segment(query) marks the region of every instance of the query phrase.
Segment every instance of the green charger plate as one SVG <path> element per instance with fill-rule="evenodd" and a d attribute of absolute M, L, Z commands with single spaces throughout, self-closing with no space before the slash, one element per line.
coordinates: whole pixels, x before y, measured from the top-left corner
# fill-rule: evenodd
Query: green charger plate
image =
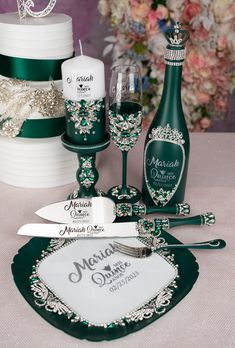
<path fill-rule="evenodd" d="M 22 295 L 35 311 L 51 324 L 57 328 L 72 336 L 82 339 L 86 339 L 92 341 L 111 340 L 121 337 L 139 330 L 155 321 L 170 310 L 186 296 L 192 288 L 198 277 L 198 265 L 194 256 L 189 250 L 185 249 L 180 250 L 174 249 L 174 264 L 178 264 L 178 276 L 176 280 L 177 285 L 172 292 L 173 294 L 168 304 L 164 306 L 163 310 L 157 311 L 151 314 L 149 318 L 147 317 L 142 320 L 127 322 L 120 325 L 108 325 L 107 327 L 91 326 L 85 321 L 74 321 L 66 315 L 62 313 L 61 315 L 52 311 L 46 310 L 44 306 L 37 306 L 34 295 L 31 289 L 30 277 L 32 276 L 32 269 L 38 260 L 42 259 L 41 255 L 43 250 L 47 250 L 47 252 L 51 253 L 51 239 L 43 238 L 32 238 L 28 243 L 21 248 L 15 256 L 12 265 L 12 271 L 15 283 Z M 179 243 L 181 242 L 168 233 L 162 230 L 160 237 L 165 239 L 168 244 Z M 172 256 L 170 253 L 168 257 Z"/>

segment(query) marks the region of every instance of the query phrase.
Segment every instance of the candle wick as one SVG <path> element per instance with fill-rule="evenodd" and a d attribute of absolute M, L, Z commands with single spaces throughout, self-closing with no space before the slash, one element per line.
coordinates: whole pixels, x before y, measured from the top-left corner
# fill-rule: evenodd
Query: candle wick
<path fill-rule="evenodd" d="M 81 41 L 79 38 L 80 53 L 82 55 L 83 55 L 83 51 Z"/>

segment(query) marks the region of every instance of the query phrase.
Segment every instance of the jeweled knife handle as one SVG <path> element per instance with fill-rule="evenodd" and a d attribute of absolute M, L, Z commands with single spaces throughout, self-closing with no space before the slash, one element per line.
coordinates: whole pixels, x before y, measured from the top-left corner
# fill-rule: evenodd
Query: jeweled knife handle
<path fill-rule="evenodd" d="M 182 218 L 174 219 L 176 218 L 160 219 L 159 218 L 153 219 L 140 219 L 137 223 L 139 234 L 143 236 L 146 234 L 150 234 L 154 236 L 157 236 L 162 229 L 167 229 L 179 226 L 186 225 L 213 225 L 215 222 L 215 218 L 214 214 L 210 212 L 203 215 L 199 215 L 187 218 Z"/>
<path fill-rule="evenodd" d="M 210 212 L 202 215 L 197 215 L 192 217 L 180 218 L 163 218 L 165 219 L 155 218 L 154 220 L 155 226 L 160 228 L 167 229 L 174 227 L 185 225 L 205 225 L 209 226 L 215 224 L 215 215 Z"/>
<path fill-rule="evenodd" d="M 146 207 L 146 205 L 141 203 L 136 204 L 126 203 L 118 203 L 120 204 L 116 204 L 116 209 L 115 207 L 116 215 L 116 216 L 121 217 L 131 216 L 133 215 L 142 216 L 147 214 L 158 213 L 166 213 L 178 215 L 182 215 L 184 216 L 189 214 L 190 212 L 190 207 L 188 203 L 176 204 L 172 206 L 160 207 Z"/>

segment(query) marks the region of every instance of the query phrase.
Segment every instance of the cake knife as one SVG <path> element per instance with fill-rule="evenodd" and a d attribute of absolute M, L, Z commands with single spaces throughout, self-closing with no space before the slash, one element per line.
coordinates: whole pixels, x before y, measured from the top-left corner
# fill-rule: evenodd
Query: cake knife
<path fill-rule="evenodd" d="M 181 224 L 192 224 L 193 221 L 196 225 L 203 216 L 204 215 L 199 215 L 194 217 L 181 219 L 168 219 L 168 225 L 161 221 L 165 219 L 141 219 L 137 222 L 108 223 L 104 224 L 96 223 L 98 224 L 39 224 L 35 223 L 23 225 L 18 231 L 17 234 L 22 235 L 55 238 L 108 238 L 118 237 L 157 236 L 160 230 L 164 227 L 174 227 L 179 226 L 179 220 L 181 220 Z M 210 212 L 211 218 L 208 215 L 204 220 L 204 224 L 210 225 L 215 222 L 214 215 Z"/>

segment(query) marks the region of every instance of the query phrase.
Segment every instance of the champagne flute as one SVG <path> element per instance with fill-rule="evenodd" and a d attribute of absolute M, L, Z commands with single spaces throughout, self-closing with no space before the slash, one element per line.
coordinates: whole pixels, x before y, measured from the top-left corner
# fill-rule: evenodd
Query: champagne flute
<path fill-rule="evenodd" d="M 140 191 L 135 187 L 127 185 L 127 159 L 128 153 L 136 143 L 141 132 L 142 114 L 142 85 L 140 68 L 136 65 L 121 65 L 113 68 L 110 82 L 109 101 L 109 111 L 110 131 L 112 139 L 122 153 L 122 184 L 111 188 L 108 192 L 108 196 L 116 202 L 125 202 L 134 203 L 139 201 L 141 197 Z"/>

